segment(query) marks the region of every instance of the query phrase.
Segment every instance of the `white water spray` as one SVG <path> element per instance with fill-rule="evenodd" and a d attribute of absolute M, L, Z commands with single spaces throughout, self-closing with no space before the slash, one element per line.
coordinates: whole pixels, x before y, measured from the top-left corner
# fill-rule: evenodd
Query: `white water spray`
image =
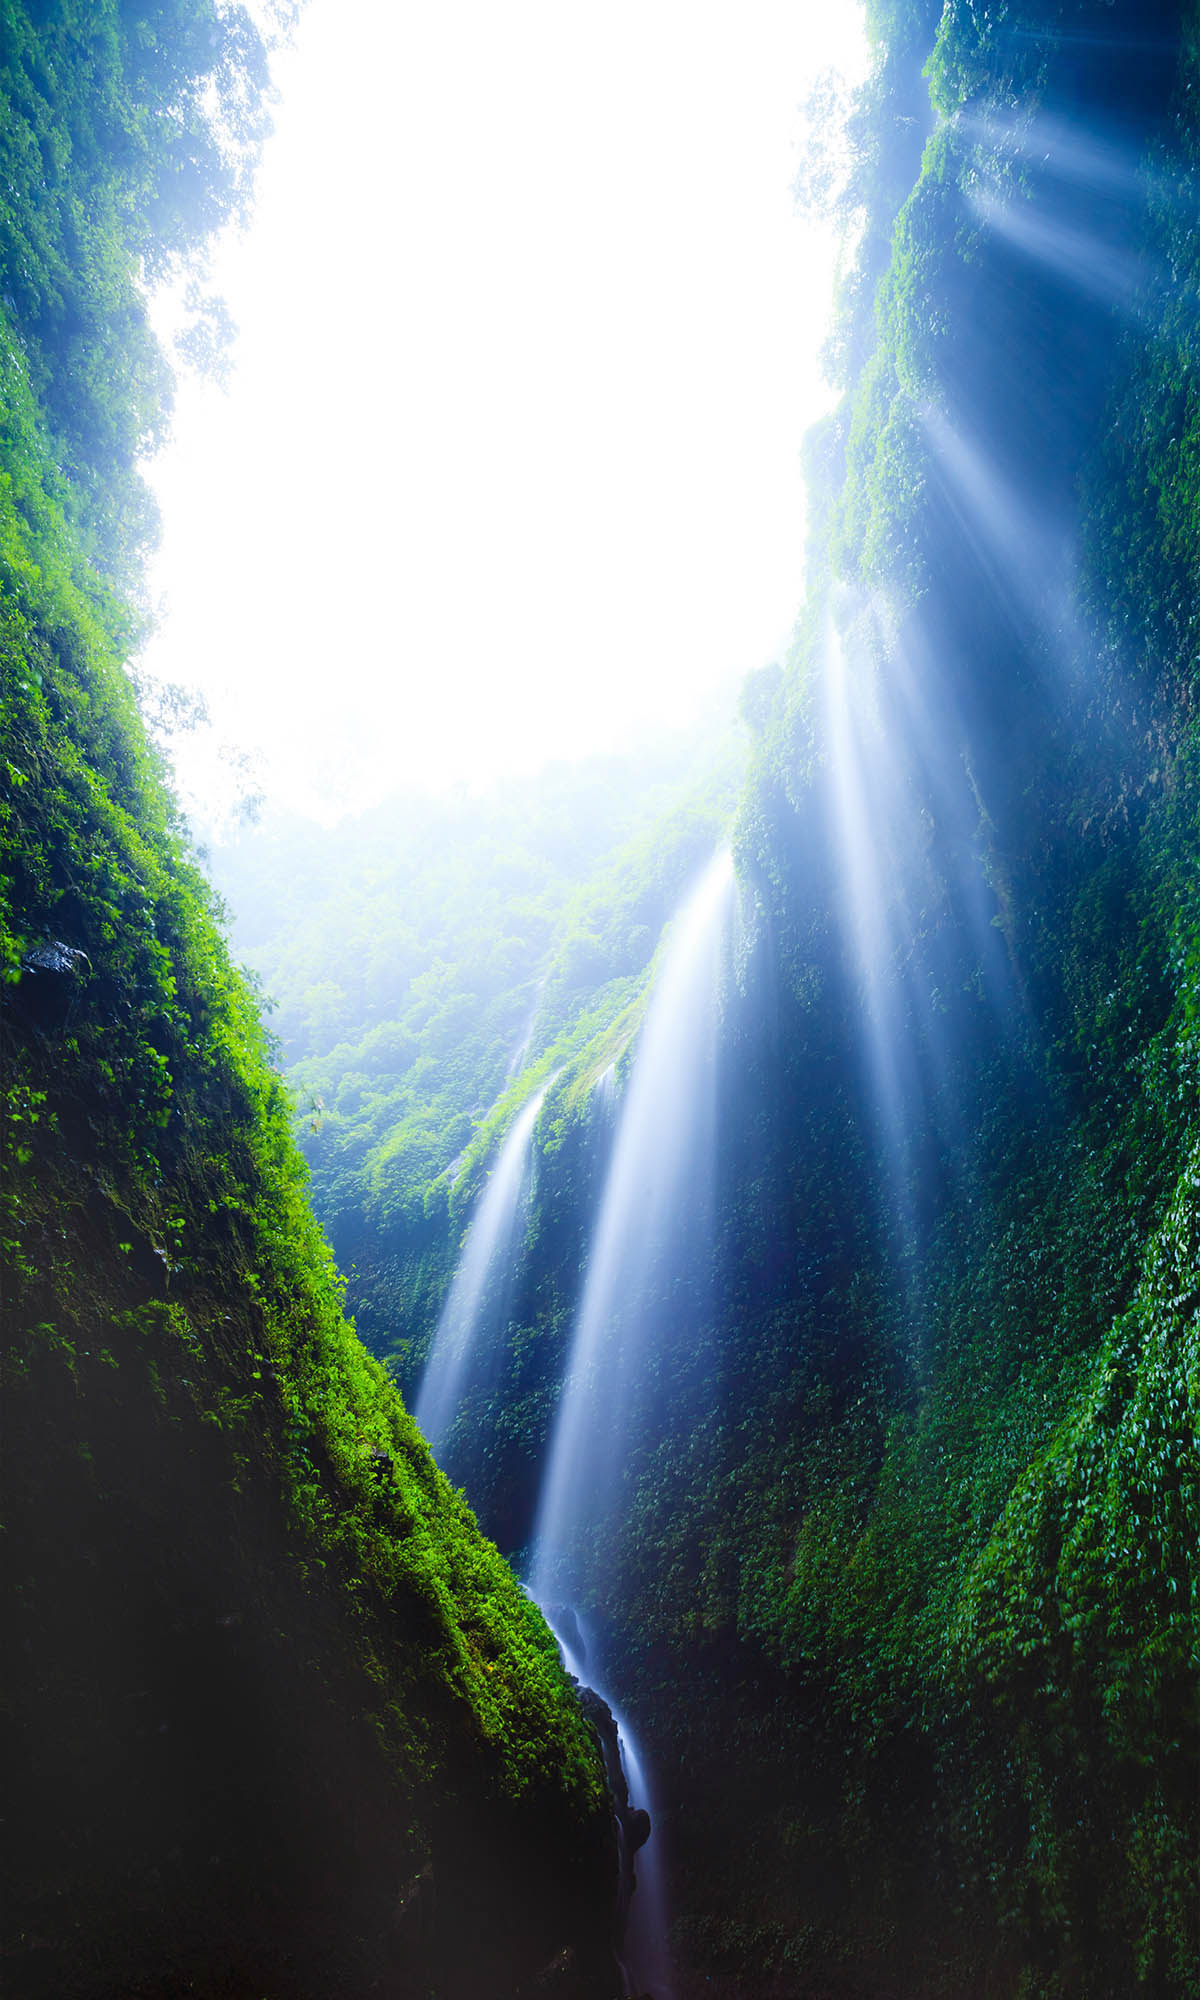
<path fill-rule="evenodd" d="M 484 1307 L 490 1284 L 501 1269 L 510 1265 L 515 1231 L 528 1176 L 534 1126 L 548 1089 L 548 1083 L 528 1101 L 509 1131 L 470 1224 L 456 1272 L 433 1339 L 414 1410 L 415 1419 L 436 1454 L 455 1417 L 485 1321 Z"/>
<path fill-rule="evenodd" d="M 645 1415 L 644 1396 L 661 1329 L 664 1304 L 708 1251 L 715 1136 L 715 1065 L 721 968 L 736 889 L 732 858 L 724 851 L 710 864 L 679 915 L 652 997 L 619 1121 L 536 1519 L 530 1590 L 554 1624 L 556 1600 L 595 1593 L 600 1583 L 593 1539 L 598 1524 L 610 1514 L 624 1468 L 631 1414 Z M 666 2000 L 670 1994 L 661 1844 L 652 1839 L 640 1857 L 626 1948 L 632 1981 Z M 639 1748 L 625 1719 L 617 1717 L 632 1803 L 655 1813 Z"/>
<path fill-rule="evenodd" d="M 535 1534 L 534 1593 L 550 1591 L 559 1562 L 601 1510 L 622 1452 L 629 1397 L 655 1331 L 651 1293 L 657 1276 L 671 1282 L 670 1258 L 690 1238 L 710 1195 L 715 1113 L 715 1058 L 720 968 L 735 886 L 731 855 L 722 851 L 705 871 L 678 919 L 650 1004 L 619 1124 L 591 1252 L 539 1505 Z"/>
<path fill-rule="evenodd" d="M 506 1072 L 506 1081 L 511 1081 L 524 1067 L 532 1045 L 533 1037 L 546 985 L 546 977 L 544 973 L 537 983 L 531 1008 L 522 1031 L 521 1036 L 511 1055 Z"/>
<path fill-rule="evenodd" d="M 632 1728 L 622 1710 L 598 1681 L 592 1662 L 594 1647 L 585 1620 L 571 1613 L 571 1632 L 566 1635 L 556 1627 L 554 1616 L 546 1616 L 558 1642 L 566 1671 L 592 1690 L 610 1710 L 617 1731 L 621 1764 L 631 1806 L 646 1809 L 651 1821 L 651 1845 L 642 1849 L 636 1863 L 636 1890 L 630 1902 L 622 1968 L 630 1992 L 651 1994 L 653 2000 L 671 2000 L 672 1983 L 667 1938 L 668 1916 L 660 1849 L 653 1842 L 654 1807 L 649 1781 Z"/>

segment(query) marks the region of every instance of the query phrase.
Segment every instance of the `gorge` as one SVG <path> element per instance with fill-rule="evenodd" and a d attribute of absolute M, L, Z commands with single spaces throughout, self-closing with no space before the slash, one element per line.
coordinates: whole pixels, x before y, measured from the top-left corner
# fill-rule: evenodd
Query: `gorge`
<path fill-rule="evenodd" d="M 148 522 L 137 457 L 165 424 L 169 387 L 138 285 L 244 203 L 265 119 L 267 52 L 249 14 L 205 0 L 3 0 L 0 222 L 4 1193 L 9 1806 L 4 1980 L 22 2000 L 181 1995 L 434 2000 L 849 2000 L 1200 1995 L 1200 931 L 1195 683 L 1200 616 L 1199 12 L 1167 0 L 867 0 L 871 69 L 850 105 L 836 200 L 848 246 L 827 360 L 840 400 L 808 438 L 807 591 L 788 654 L 744 679 L 742 735 L 603 757 L 457 801 L 391 800 L 327 830 L 271 814 L 210 857 L 233 937 L 181 821 L 129 675 Z"/>

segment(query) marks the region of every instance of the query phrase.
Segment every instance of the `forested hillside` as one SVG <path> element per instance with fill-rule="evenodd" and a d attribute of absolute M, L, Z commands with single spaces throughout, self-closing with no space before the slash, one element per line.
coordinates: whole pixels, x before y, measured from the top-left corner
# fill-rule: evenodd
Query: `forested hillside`
<path fill-rule="evenodd" d="M 127 668 L 137 625 L 126 598 L 153 525 L 136 458 L 168 422 L 170 374 L 148 328 L 141 278 L 198 267 L 207 235 L 243 202 L 266 121 L 267 51 L 247 12 L 202 1 L 6 3 L 0 9 L 0 629 L 4 709 L 0 760 L 3 1157 L 6 1879 L 2 1984 L 12 1996 L 456 1994 L 558 1991 L 613 2000 L 616 1852 L 598 1745 L 563 1675 L 552 1636 L 435 1466 L 381 1366 L 366 1355 L 343 1316 L 342 1285 L 310 1210 L 285 1095 L 137 713 Z M 194 346 L 215 319 L 198 291 Z"/>
<path fill-rule="evenodd" d="M 744 736 L 723 716 L 642 752 L 556 768 L 477 800 L 400 800 L 325 831 L 311 822 L 281 820 L 216 850 L 213 873 L 234 915 L 236 947 L 260 983 L 298 1107 L 298 1135 L 313 1175 L 313 1194 L 343 1269 L 354 1269 L 356 1324 L 377 1353 L 394 1358 L 428 1327 L 495 1136 L 529 1090 L 529 1079 L 556 1072 L 635 1001 L 680 888 L 733 809 L 745 764 Z"/>
<path fill-rule="evenodd" d="M 0 4 L 7 115 L 0 129 L 3 675 L 6 1508 L 12 1604 L 9 1985 L 16 1994 L 614 1996 L 632 1980 L 659 2000 L 1200 1996 L 1200 751 L 1195 693 L 1200 617 L 1200 17 L 1195 0 L 867 0 L 873 67 L 851 112 L 839 200 L 848 252 L 829 358 L 841 401 L 810 439 L 807 598 L 789 657 L 746 683 L 750 755 L 705 740 L 448 805 L 396 802 L 328 834 L 278 821 L 217 860 L 244 956 L 276 1005 L 271 1044 L 147 746 L 125 669 L 137 627 L 126 597 L 151 528 L 134 455 L 163 432 L 170 387 L 134 278 L 178 265 L 244 200 L 264 124 L 265 50 L 247 15 L 203 1 Z M 550 1631 L 470 1509 L 622 1714 L 631 1798 L 614 1797 Z M 612 1944 L 638 1853 L 626 1977 Z M 203 353 L 221 319 L 198 289 L 192 347 Z"/>
<path fill-rule="evenodd" d="M 1200 1290 L 1196 677 L 1200 414 L 1196 186 L 1200 27 L 1194 4 L 871 5 L 874 69 L 853 113 L 844 212 L 855 243 L 829 353 L 844 395 L 810 443 L 809 599 L 790 659 L 747 687 L 755 759 L 732 829 L 742 914 L 724 976 L 712 1225 L 701 1257 L 693 1218 L 656 1246 L 635 1369 L 628 1326 L 588 1349 L 595 1421 L 612 1476 L 562 1558 L 556 1592 L 585 1622 L 656 1768 L 677 1994 L 1198 1994 Z M 414 1068 L 404 1116 L 437 1127 L 425 1179 L 389 1181 L 387 1150 L 341 1156 L 363 1179 L 349 1202 L 311 1135 L 319 1194 L 363 1274 L 371 1338 L 414 1391 L 484 1166 L 542 1087 L 524 1210 L 488 1311 L 498 1349 L 468 1385 L 444 1455 L 500 1545 L 536 1569 L 556 1420 L 575 1392 L 582 1309 L 634 1105 L 649 950 L 597 963 L 574 1041 L 549 1016 L 514 1078 L 497 1053 L 447 1111 Z M 359 1116 L 365 1039 L 353 1033 L 298 1073 Z M 648 922 L 649 859 L 623 877 L 614 928 Z M 475 1116 L 479 1131 L 451 1193 L 444 1172 Z M 678 899 L 705 849 L 697 840 L 669 886 Z M 382 1048 L 400 1010 L 362 1019 Z"/>

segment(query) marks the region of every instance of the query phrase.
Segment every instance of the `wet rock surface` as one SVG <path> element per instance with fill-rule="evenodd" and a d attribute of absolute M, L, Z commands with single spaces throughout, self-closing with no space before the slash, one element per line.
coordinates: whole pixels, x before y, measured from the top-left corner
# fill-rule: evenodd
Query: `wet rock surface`
<path fill-rule="evenodd" d="M 11 994 L 13 1009 L 26 1025 L 47 1036 L 60 1035 L 68 1026 L 84 983 L 92 968 L 87 953 L 60 940 L 48 939 L 30 950 L 22 960 L 20 976 Z"/>
<path fill-rule="evenodd" d="M 554 1603 L 548 1606 L 547 1615 L 554 1632 L 558 1635 L 560 1644 L 566 1647 L 577 1662 L 584 1663 L 587 1658 L 587 1645 L 575 1611 L 569 1604 Z"/>
<path fill-rule="evenodd" d="M 637 1886 L 634 1857 L 651 1836 L 650 1814 L 643 1808 L 631 1806 L 626 1778 L 621 1759 L 619 1730 L 609 1704 L 592 1688 L 577 1683 L 580 1707 L 598 1737 L 617 1828 L 619 1869 L 617 1907 L 616 1947 L 619 1953 L 626 1931 L 632 1899 Z"/>

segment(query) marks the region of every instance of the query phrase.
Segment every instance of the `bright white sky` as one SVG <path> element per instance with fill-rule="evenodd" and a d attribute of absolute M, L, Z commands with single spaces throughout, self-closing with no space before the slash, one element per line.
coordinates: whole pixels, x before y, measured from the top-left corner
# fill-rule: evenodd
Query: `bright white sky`
<path fill-rule="evenodd" d="M 165 531 L 150 583 L 166 614 L 146 664 L 206 692 L 215 727 L 178 752 L 184 792 L 213 793 L 217 739 L 263 755 L 261 776 L 272 799 L 326 817 L 402 788 L 472 786 L 692 718 L 723 684 L 777 655 L 803 596 L 801 435 L 829 402 L 816 361 L 828 314 L 833 250 L 793 212 L 801 102 L 818 71 L 862 67 L 861 23 L 852 0 L 505 0 L 312 0 L 276 72 L 282 92 L 250 234 L 223 247 L 216 278 L 241 329 L 231 391 L 182 382 L 173 445 L 152 468 Z"/>

